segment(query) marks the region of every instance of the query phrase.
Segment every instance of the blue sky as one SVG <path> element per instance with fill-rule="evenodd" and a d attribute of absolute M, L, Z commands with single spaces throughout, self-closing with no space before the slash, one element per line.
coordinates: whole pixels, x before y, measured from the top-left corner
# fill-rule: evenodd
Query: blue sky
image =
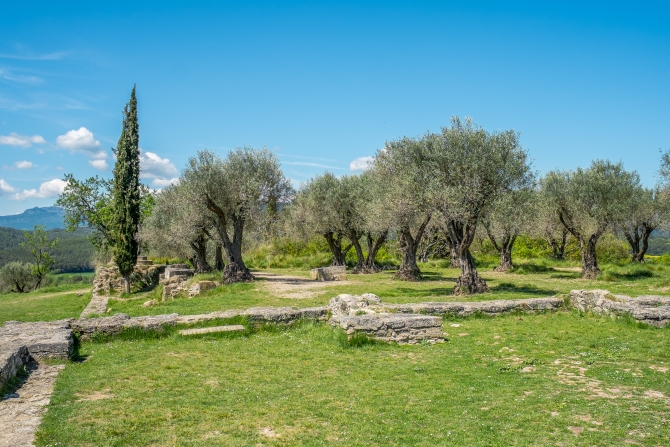
<path fill-rule="evenodd" d="M 586 166 L 594 158 L 622 160 L 628 169 L 638 169 L 646 185 L 654 184 L 660 150 L 670 149 L 670 9 L 669 3 L 621 2 L 241 2 L 59 2 L 5 1 L 0 19 L 0 215 L 18 213 L 29 207 L 52 205 L 67 172 L 81 179 L 95 174 L 109 176 L 113 162 L 111 150 L 119 138 L 123 108 L 136 82 L 145 183 L 157 187 L 168 184 L 197 150 L 210 148 L 224 155 L 229 148 L 246 145 L 272 148 L 280 158 L 284 171 L 296 185 L 327 169 L 337 174 L 350 173 L 354 160 L 371 156 L 390 139 L 436 131 L 454 115 L 469 116 L 488 130 L 516 129 L 540 172 Z"/>

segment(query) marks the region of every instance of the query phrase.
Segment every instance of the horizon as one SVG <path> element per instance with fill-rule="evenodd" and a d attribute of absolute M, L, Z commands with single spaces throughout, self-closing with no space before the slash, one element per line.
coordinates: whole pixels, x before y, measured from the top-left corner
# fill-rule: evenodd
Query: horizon
<path fill-rule="evenodd" d="M 453 116 L 468 116 L 488 131 L 515 129 L 539 172 L 588 166 L 593 159 L 607 158 L 639 172 L 644 185 L 653 186 L 661 152 L 670 149 L 670 84 L 670 29 L 665 22 L 670 6 L 658 1 L 632 7 L 627 3 L 539 5 L 531 2 L 459 4 L 350 2 L 315 6 L 296 2 L 214 3 L 196 7 L 174 3 L 155 8 L 120 1 L 110 5 L 37 3 L 32 5 L 14 4 L 4 7 L 10 20 L 0 32 L 0 215 L 16 215 L 30 208 L 53 206 L 67 172 L 80 179 L 96 175 L 110 178 L 114 160 L 111 150 L 120 135 L 122 112 L 133 85 L 137 84 L 143 181 L 153 188 L 162 188 L 178 177 L 189 156 L 206 147 L 222 155 L 236 146 L 268 147 L 279 157 L 285 174 L 295 186 L 327 170 L 338 175 L 360 172 L 387 140 L 437 131 Z"/>

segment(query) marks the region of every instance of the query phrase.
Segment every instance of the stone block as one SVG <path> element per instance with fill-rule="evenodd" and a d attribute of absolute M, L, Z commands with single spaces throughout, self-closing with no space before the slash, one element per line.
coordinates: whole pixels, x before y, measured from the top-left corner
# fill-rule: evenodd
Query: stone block
<path fill-rule="evenodd" d="M 315 280 L 320 281 L 340 281 L 346 279 L 346 266 L 330 266 L 332 267 L 327 267 L 312 269 L 310 272 L 310 277 Z"/>
<path fill-rule="evenodd" d="M 38 358 L 50 358 L 67 359 L 74 353 L 74 338 L 72 330 L 70 327 L 71 319 L 49 322 L 44 322 L 24 323 L 8 321 L 0 328 L 0 346 L 25 346 L 32 357 Z"/>
<path fill-rule="evenodd" d="M 574 290 L 569 293 L 570 304 L 577 309 L 584 312 L 590 311 L 591 312 L 609 315 L 628 315 L 638 321 L 657 327 L 664 327 L 670 323 L 670 298 L 659 296 L 642 296 L 635 298 L 624 295 L 615 295 L 611 294 L 606 290 Z"/>
<path fill-rule="evenodd" d="M 451 314 L 464 317 L 477 313 L 481 313 L 493 316 L 517 310 L 530 312 L 535 311 L 558 310 L 564 303 L 563 299 L 554 297 L 548 297 L 544 298 L 533 298 L 517 300 L 497 300 L 477 302 L 433 302 L 398 304 L 390 304 L 370 305 L 369 309 L 379 312 L 393 312 L 409 314 L 419 313 L 421 314 L 440 315 Z"/>
<path fill-rule="evenodd" d="M 395 342 L 401 344 L 415 344 L 420 342 L 437 343 L 444 342 L 441 317 L 413 314 L 371 314 L 359 316 L 339 316 L 331 318 L 330 323 L 334 326 L 342 328 L 350 338 L 356 334 L 362 333 L 373 339 L 386 342 Z"/>
<path fill-rule="evenodd" d="M 165 279 L 168 280 L 174 277 L 180 276 L 181 277 L 190 277 L 194 275 L 194 270 L 186 268 L 177 268 L 170 266 L 165 269 Z"/>
<path fill-rule="evenodd" d="M 217 287 L 216 283 L 212 281 L 200 281 L 192 285 L 189 289 L 189 298 L 205 292 L 213 289 Z"/>

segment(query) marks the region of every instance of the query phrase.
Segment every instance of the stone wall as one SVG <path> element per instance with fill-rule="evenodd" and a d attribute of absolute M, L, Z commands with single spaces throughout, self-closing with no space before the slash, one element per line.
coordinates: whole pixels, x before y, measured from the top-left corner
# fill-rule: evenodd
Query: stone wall
<path fill-rule="evenodd" d="M 93 284 L 93 294 L 106 295 L 113 291 L 120 293 L 124 291 L 124 282 L 122 277 L 120 276 L 118 267 L 114 266 L 104 266 L 97 269 Z M 130 279 L 132 288 L 143 288 L 158 285 L 160 277 L 165 271 L 166 265 L 136 265 Z"/>
<path fill-rule="evenodd" d="M 401 344 L 415 344 L 420 342 L 435 343 L 444 342 L 442 327 L 443 320 L 439 317 L 414 314 L 370 314 L 359 316 L 339 316 L 331 318 L 330 323 L 345 330 L 346 334 L 350 338 L 356 334 L 362 333 L 373 339 L 386 342 L 393 342 Z"/>
<path fill-rule="evenodd" d="M 25 366 L 30 360 L 29 352 L 26 346 L 0 346 L 0 391 L 2 391 L 6 384 L 15 376 L 22 366 Z"/>

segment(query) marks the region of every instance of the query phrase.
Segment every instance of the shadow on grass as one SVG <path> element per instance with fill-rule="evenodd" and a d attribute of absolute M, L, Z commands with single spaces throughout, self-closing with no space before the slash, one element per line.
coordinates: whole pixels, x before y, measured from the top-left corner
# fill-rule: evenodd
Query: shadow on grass
<path fill-rule="evenodd" d="M 548 277 L 551 279 L 579 279 L 582 275 L 578 272 L 571 273 L 565 272 L 567 273 L 560 273 L 552 274 Z"/>
<path fill-rule="evenodd" d="M 422 281 L 451 281 L 456 282 L 457 278 L 458 277 L 444 276 L 439 272 L 429 271 L 422 271 Z"/>
<path fill-rule="evenodd" d="M 531 294 L 533 295 L 550 296 L 556 295 L 559 291 L 551 289 L 546 289 L 537 287 L 533 285 L 525 284 L 519 284 L 519 285 L 507 282 L 502 282 L 498 284 L 490 287 L 492 292 L 509 292 Z"/>

